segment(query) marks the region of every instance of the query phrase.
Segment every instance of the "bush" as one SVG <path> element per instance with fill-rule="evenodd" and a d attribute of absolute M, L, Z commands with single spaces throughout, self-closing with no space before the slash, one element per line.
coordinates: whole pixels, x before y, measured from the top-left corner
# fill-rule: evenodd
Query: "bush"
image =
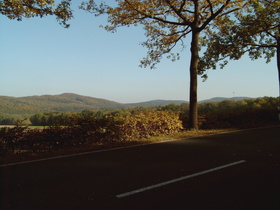
<path fill-rule="evenodd" d="M 130 116 L 125 118 L 124 123 L 122 129 L 122 137 L 126 140 L 140 139 L 147 138 L 151 136 L 157 136 L 163 134 L 171 134 L 182 130 L 182 123 L 179 119 L 178 114 L 168 111 L 148 111 L 144 112 L 141 112 L 135 115 Z"/>
<path fill-rule="evenodd" d="M 26 127 L 14 127 L 9 129 L 7 128 L 5 129 L 3 133 L 2 139 L 4 147 L 3 148 L 5 152 L 13 153 L 17 153 L 19 151 L 25 149 L 23 148 L 26 141 L 26 136 L 24 133 L 24 129 L 25 131 Z"/>

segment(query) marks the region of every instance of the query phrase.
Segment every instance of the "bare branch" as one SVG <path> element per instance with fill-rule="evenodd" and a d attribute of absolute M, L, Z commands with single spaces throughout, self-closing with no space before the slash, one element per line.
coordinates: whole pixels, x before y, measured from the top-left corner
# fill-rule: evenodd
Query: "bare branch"
<path fill-rule="evenodd" d="M 180 14 L 182 12 L 184 7 L 186 3 L 186 0 L 184 0 L 181 5 L 179 10 Z"/>
<path fill-rule="evenodd" d="M 210 0 L 207 0 L 207 1 L 209 5 L 212 16 L 214 14 L 213 7 L 213 6 Z"/>
<path fill-rule="evenodd" d="M 264 48 L 277 48 L 277 45 L 271 45 L 261 44 L 257 44 L 251 43 L 250 45 L 255 47 Z"/>

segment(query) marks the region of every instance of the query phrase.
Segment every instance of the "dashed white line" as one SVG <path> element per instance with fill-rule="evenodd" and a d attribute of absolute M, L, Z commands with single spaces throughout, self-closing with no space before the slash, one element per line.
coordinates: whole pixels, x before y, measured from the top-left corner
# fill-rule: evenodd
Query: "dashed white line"
<path fill-rule="evenodd" d="M 219 170 L 233 166 L 247 162 L 245 160 L 241 160 L 236 162 L 235 162 L 224 165 L 210 169 L 193 174 L 185 176 L 175 179 L 160 183 L 146 187 L 135 190 L 117 195 L 115 196 L 118 198 L 122 198 L 126 197 L 139 193 L 151 190 L 157 188 L 174 183 L 182 181 L 188 179 L 198 176 L 213 172 Z"/>

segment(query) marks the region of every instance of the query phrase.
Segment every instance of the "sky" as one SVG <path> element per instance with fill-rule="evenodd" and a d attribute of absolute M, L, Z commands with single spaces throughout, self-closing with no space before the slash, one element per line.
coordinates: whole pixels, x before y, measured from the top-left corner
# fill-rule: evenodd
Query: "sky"
<path fill-rule="evenodd" d="M 173 52 L 180 52 L 182 58 L 176 62 L 163 58 L 157 69 L 139 68 L 140 60 L 146 56 L 147 49 L 140 44 L 145 40 L 144 30 L 140 27 L 119 28 L 116 33 L 109 33 L 98 26 L 106 23 L 106 17 L 97 17 L 75 8 L 75 18 L 68 23 L 72 24 L 69 29 L 65 29 L 57 23 L 54 17 L 35 18 L 23 19 L 23 21 L 11 20 L 0 14 L 0 95 L 17 97 L 39 95 L 56 95 L 64 93 L 74 93 L 82 95 L 105 99 L 122 103 L 133 103 L 159 99 L 170 100 L 189 100 L 189 72 L 190 54 L 189 45 L 190 37 L 185 38 L 186 49 L 179 47 Z M 215 97 L 236 97 L 240 96 L 251 97 L 278 96 L 278 78 L 275 58 L 268 65 L 263 58 L 252 62 L 246 55 L 238 61 L 231 61 L 223 70 L 209 70 L 206 83 L 199 79 L 198 90 L 198 100 L 203 100 Z"/>

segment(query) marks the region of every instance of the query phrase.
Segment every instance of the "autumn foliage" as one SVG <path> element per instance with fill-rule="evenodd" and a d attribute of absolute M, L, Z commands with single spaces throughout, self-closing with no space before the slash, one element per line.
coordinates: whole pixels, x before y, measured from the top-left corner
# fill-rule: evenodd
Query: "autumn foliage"
<path fill-rule="evenodd" d="M 182 123 L 179 119 L 178 114 L 168 111 L 142 111 L 134 113 L 129 112 L 121 114 L 119 112 L 106 115 L 102 117 L 90 116 L 80 116 L 73 119 L 70 125 L 66 126 L 54 126 L 41 129 L 29 129 L 25 127 L 4 128 L 0 129 L 0 150 L 2 154 L 29 152 L 35 153 L 61 149 L 65 148 L 82 147 L 92 146 L 98 144 L 104 144 L 123 141 L 127 141 L 144 139 L 153 136 L 157 136 L 163 134 L 170 134 L 182 130 Z"/>
<path fill-rule="evenodd" d="M 116 110 L 93 111 L 85 110 L 80 113 L 71 114 L 63 113 L 52 113 L 38 114 L 31 117 L 31 121 L 35 123 L 47 123 L 39 129 L 33 129 L 18 126 L 11 128 L 4 127 L 0 129 L 0 154 L 4 155 L 24 153 L 35 154 L 71 148 L 89 148 L 96 145 L 102 145 L 143 140 L 155 136 L 172 134 L 189 128 L 188 121 L 188 104 L 183 104 L 179 105 L 173 104 L 151 108 L 139 108 Z M 278 107 L 280 103 L 280 98 L 265 97 L 256 99 L 246 99 L 238 101 L 229 100 L 208 102 L 200 103 L 198 108 L 199 114 L 199 123 L 200 129 L 241 128 L 247 128 L 272 124 L 279 123 L 277 106 Z"/>

